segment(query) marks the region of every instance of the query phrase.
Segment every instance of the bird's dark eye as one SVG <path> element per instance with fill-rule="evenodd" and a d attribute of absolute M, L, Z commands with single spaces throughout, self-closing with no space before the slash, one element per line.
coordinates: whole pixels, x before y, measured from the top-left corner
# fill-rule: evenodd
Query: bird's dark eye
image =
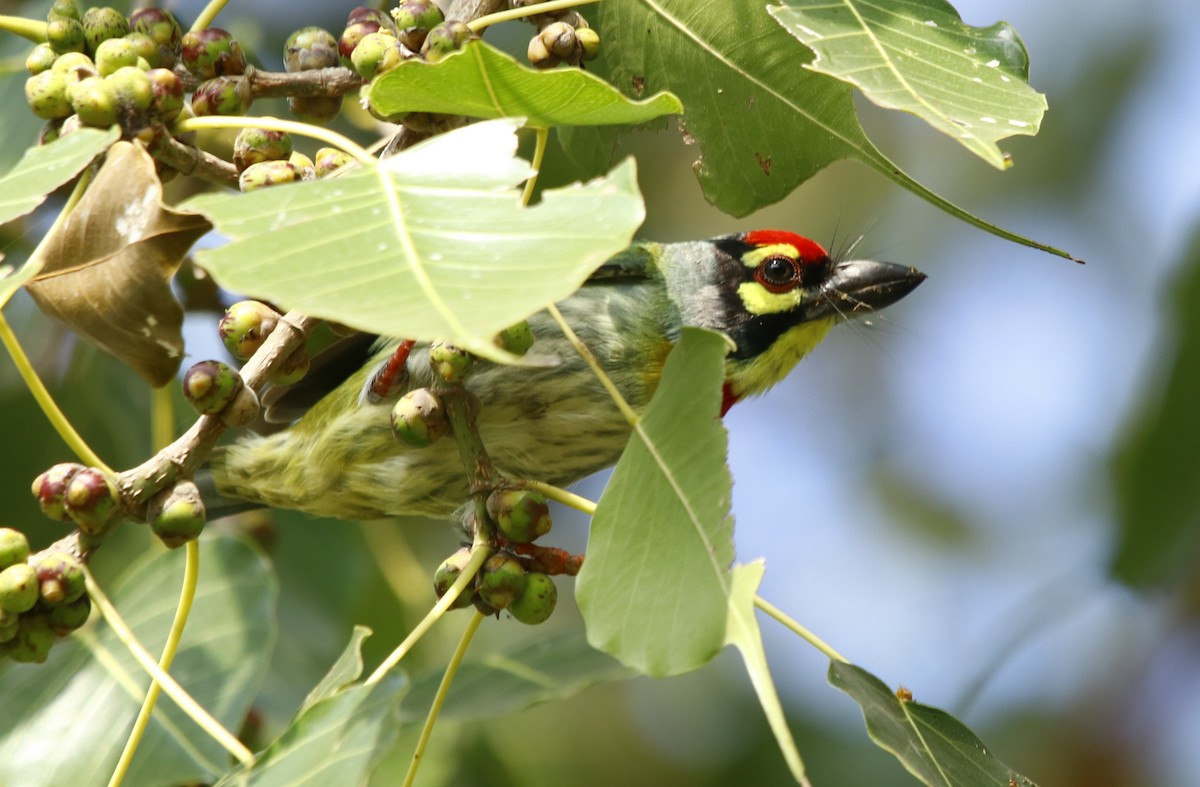
<path fill-rule="evenodd" d="M 780 255 L 769 257 L 761 262 L 755 270 L 755 280 L 771 293 L 780 293 L 788 291 L 796 287 L 801 281 L 801 266 L 797 260 L 787 256 Z"/>

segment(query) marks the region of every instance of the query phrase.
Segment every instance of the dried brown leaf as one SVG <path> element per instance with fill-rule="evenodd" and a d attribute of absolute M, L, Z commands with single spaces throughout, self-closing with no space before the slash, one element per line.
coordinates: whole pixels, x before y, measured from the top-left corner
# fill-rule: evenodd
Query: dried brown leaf
<path fill-rule="evenodd" d="M 120 141 L 111 148 L 93 183 L 65 222 L 47 242 L 45 268 L 27 288 L 42 310 L 68 324 L 74 331 L 135 369 L 153 386 L 167 385 L 179 368 L 183 352 L 182 326 L 183 310 L 170 288 L 171 279 L 191 245 L 212 227 L 201 215 L 174 210 L 162 202 L 162 192 L 152 159 L 140 146 Z"/>

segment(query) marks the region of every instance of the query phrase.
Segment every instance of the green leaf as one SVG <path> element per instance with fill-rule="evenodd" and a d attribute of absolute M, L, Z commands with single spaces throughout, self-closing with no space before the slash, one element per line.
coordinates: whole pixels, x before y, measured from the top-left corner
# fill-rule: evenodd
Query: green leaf
<path fill-rule="evenodd" d="M 299 712 L 280 736 L 261 753 L 250 767 L 237 766 L 219 781 L 217 785 L 285 785 L 289 787 L 364 784 L 379 761 L 392 747 L 400 731 L 398 717 L 399 705 L 408 688 L 407 678 L 397 671 L 372 684 L 343 684 L 361 674 L 361 643 L 370 632 L 357 626 L 348 646 L 326 676 L 310 694 Z"/>
<path fill-rule="evenodd" d="M 611 657 L 589 646 L 581 629 L 523 639 L 510 651 L 490 652 L 481 659 L 462 663 L 439 715 L 439 721 L 464 721 L 504 716 L 542 702 L 569 697 L 592 685 L 630 678 L 635 674 Z M 429 671 L 414 681 L 412 692 L 403 700 L 401 722 L 422 723 L 444 674 L 444 668 Z"/>
<path fill-rule="evenodd" d="M 117 128 L 105 130 L 84 129 L 45 145 L 29 148 L 13 169 L 0 179 L 0 225 L 27 214 L 39 206 L 50 193 L 73 178 L 97 156 L 111 145 L 119 136 Z M 16 291 L 41 271 L 46 258 L 42 256 L 31 260 L 18 270 L 5 276 L 0 269 L 0 309 L 4 306 Z"/>
<path fill-rule="evenodd" d="M 927 785 L 942 787 L 1033 787 L 1034 783 L 997 760 L 974 733 L 954 717 L 939 709 L 908 700 L 902 700 L 874 675 L 854 665 L 839 661 L 832 661 L 828 677 L 832 685 L 848 694 L 861 706 L 870 736 L 878 745 L 898 758 L 907 770 Z"/>
<path fill-rule="evenodd" d="M 1006 169 L 1012 162 L 995 143 L 1012 135 L 1036 135 L 1047 106 L 1044 96 L 1028 86 L 1028 54 L 1017 32 L 1005 21 L 981 29 L 964 24 L 953 7 L 942 0 L 913 0 L 885 5 L 854 0 L 789 0 L 785 6 L 768 6 L 768 10 L 784 28 L 816 53 L 816 58 L 805 67 L 851 83 L 877 105 L 915 114 L 997 168 Z"/>
<path fill-rule="evenodd" d="M 52 784 L 105 784 L 114 769 L 150 680 L 107 625 L 95 620 L 71 638 L 56 643 L 45 665 L 5 667 L 0 684 L 0 782 L 9 787 Z M 275 636 L 274 607 L 277 590 L 269 567 L 258 552 L 239 539 L 201 538 L 198 594 L 170 674 L 227 729 L 238 729 L 264 676 Z M 208 782 L 228 768 L 229 755 L 163 695 L 126 779 L 129 784 Z M 154 654 L 160 653 L 175 613 L 183 570 L 183 550 L 157 553 L 130 566 L 112 588 L 111 597 L 139 640 Z"/>
<path fill-rule="evenodd" d="M 682 100 L 686 111 L 681 122 L 688 137 L 698 143 L 701 155 L 695 170 L 707 198 L 721 210 L 739 217 L 781 200 L 824 167 L 839 159 L 854 158 L 957 218 L 1006 239 L 1069 258 L 1066 253 L 980 219 L 919 184 L 881 153 L 866 137 L 856 115 L 849 85 L 808 68 L 814 55 L 771 18 L 756 0 L 731 0 L 719 3 L 697 3 L 692 0 L 607 0 L 591 10 L 604 42 L 604 56 L 597 60 L 595 70 L 619 88 L 638 96 L 650 91 L 669 90 Z M 1003 107 L 982 104 L 979 113 L 1004 118 Z"/>
<path fill-rule="evenodd" d="M 412 58 L 374 80 L 369 87 L 368 100 L 374 112 L 387 117 L 399 117 L 411 111 L 435 112 L 481 118 L 524 117 L 530 126 L 549 127 L 563 125 L 581 126 L 643 123 L 662 116 L 681 113 L 682 106 L 676 97 L 667 93 L 659 93 L 643 101 L 632 101 L 602 79 L 580 69 L 538 70 L 518 63 L 514 58 L 482 41 L 471 41 L 457 52 L 436 63 L 429 63 L 419 58 Z"/>
<path fill-rule="evenodd" d="M 808 785 L 804 764 L 788 727 L 784 711 L 768 667 L 760 629 L 756 618 L 754 600 L 765 569 L 762 560 L 750 564 L 737 566 L 733 571 L 733 584 L 729 599 L 726 642 L 738 648 L 741 653 L 750 679 L 773 734 L 793 776 L 798 783 Z"/>
<path fill-rule="evenodd" d="M 187 202 L 185 207 L 205 212 L 232 243 L 196 255 L 223 287 L 371 332 L 420 340 L 448 339 L 484 357 L 505 358 L 490 339 L 500 330 L 569 295 L 605 260 L 627 247 L 644 214 L 632 162 L 620 165 L 605 179 L 545 192 L 539 205 L 522 208 L 516 186 L 532 174 L 527 163 L 516 157 L 516 121 L 487 121 L 438 136 L 384 161 L 379 167 L 344 177 L 275 187 L 239 195 L 204 196 Z"/>
<path fill-rule="evenodd" d="M 107 130 L 83 129 L 45 145 L 30 148 L 13 169 L 0 180 L 0 223 L 5 223 L 30 212 L 43 202 L 50 193 L 73 178 L 97 156 L 119 138 L 119 132 L 115 127 Z"/>
<path fill-rule="evenodd" d="M 1174 346 L 1161 375 L 1146 379 L 1142 406 L 1113 457 L 1119 537 L 1112 570 L 1119 579 L 1133 586 L 1147 587 L 1178 581 L 1190 582 L 1200 553 L 1200 489 L 1195 482 L 1200 476 L 1200 420 L 1195 417 L 1195 405 L 1200 398 L 1200 225 L 1196 227 L 1182 259 L 1177 280 L 1169 290 L 1174 300 L 1174 318 L 1168 331 Z"/>
<path fill-rule="evenodd" d="M 693 670 L 710 660 L 725 644 L 733 556 L 732 521 L 729 515 L 731 480 L 725 463 L 726 435 L 718 414 L 727 340 L 718 334 L 687 327 L 666 361 L 660 386 L 634 432 L 597 507 L 591 527 L 586 560 L 578 578 L 576 596 L 587 625 L 589 643 L 645 674 L 661 677 Z"/>

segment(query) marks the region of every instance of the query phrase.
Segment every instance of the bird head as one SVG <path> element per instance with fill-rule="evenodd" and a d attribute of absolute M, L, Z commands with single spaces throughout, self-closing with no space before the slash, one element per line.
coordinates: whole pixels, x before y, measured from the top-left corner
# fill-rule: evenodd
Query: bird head
<path fill-rule="evenodd" d="M 718 330 L 729 336 L 737 346 L 729 355 L 723 412 L 741 398 L 760 394 L 785 377 L 798 361 L 819 343 L 834 324 L 880 310 L 904 297 L 925 279 L 925 275 L 910 266 L 869 260 L 835 260 L 820 244 L 794 233 L 776 230 L 760 230 L 724 236 L 696 244 L 682 244 L 664 266 L 670 294 L 680 311 L 683 323 Z M 713 264 L 696 264 L 697 255 L 709 259 Z"/>

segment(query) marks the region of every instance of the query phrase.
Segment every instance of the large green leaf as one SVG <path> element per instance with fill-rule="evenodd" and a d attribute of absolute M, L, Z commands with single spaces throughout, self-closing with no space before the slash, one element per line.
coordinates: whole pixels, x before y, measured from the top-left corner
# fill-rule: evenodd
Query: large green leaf
<path fill-rule="evenodd" d="M 576 595 L 592 644 L 647 675 L 664 676 L 693 670 L 710 660 L 725 644 L 733 558 L 732 521 L 729 514 L 731 479 L 725 463 L 726 435 L 718 414 L 727 340 L 718 334 L 686 328 L 666 361 L 660 386 L 637 427 L 593 516 L 585 564 L 578 578 Z"/>
<path fill-rule="evenodd" d="M 368 101 L 375 112 L 393 118 L 414 111 L 436 112 L 480 118 L 523 117 L 532 126 L 639 124 L 662 116 L 682 112 L 682 105 L 674 95 L 659 93 L 643 101 L 632 101 L 603 80 L 579 69 L 537 70 L 521 64 L 510 56 L 481 41 L 466 43 L 463 49 L 434 64 L 414 57 L 374 80 L 369 87 Z"/>
<path fill-rule="evenodd" d="M 899 697 L 874 675 L 854 665 L 834 660 L 829 669 L 829 683 L 850 695 L 862 708 L 870 737 L 882 748 L 896 756 L 910 773 L 931 787 L 1033 787 L 1035 783 L 1000 762 L 970 729 L 942 710 Z"/>
<path fill-rule="evenodd" d="M 543 193 L 541 204 L 522 208 L 516 186 L 531 175 L 529 164 L 515 157 L 517 122 L 496 119 L 446 133 L 384 161 L 381 166 L 341 178 L 281 186 L 240 195 L 203 196 L 186 203 L 187 208 L 205 212 L 232 243 L 196 255 L 224 287 L 367 331 L 421 340 L 448 339 L 484 356 L 501 357 L 491 338 L 495 333 L 573 292 L 598 265 L 627 246 L 645 214 L 631 161 L 620 166 L 607 178 Z"/>
<path fill-rule="evenodd" d="M 568 697 L 594 684 L 626 679 L 634 676 L 633 671 L 588 645 L 581 629 L 577 628 L 566 632 L 526 637 L 512 650 L 490 651 L 477 660 L 468 660 L 460 666 L 439 716 L 440 721 L 459 721 L 503 716 L 542 702 Z M 401 721 L 419 724 L 425 717 L 444 674 L 443 666 L 415 679 L 411 693 L 403 700 Z M 512 627 L 520 624 L 505 622 Z"/>
<path fill-rule="evenodd" d="M 6 667 L 0 677 L 0 782 L 8 787 L 54 784 L 94 785 L 108 782 L 150 681 L 108 626 L 94 623 L 70 639 L 56 644 L 46 665 Z M 170 674 L 227 729 L 238 729 L 263 678 L 274 639 L 274 606 L 277 590 L 270 569 L 259 553 L 242 541 L 229 538 L 201 539 L 199 586 L 191 616 Z M 229 755 L 163 695 L 127 776 L 127 783 L 145 785 L 209 781 L 228 768 Z M 140 641 L 153 653 L 161 651 L 175 612 L 183 570 L 183 551 L 159 552 L 129 567 L 112 589 L 112 599 Z"/>
<path fill-rule="evenodd" d="M 1174 346 L 1161 375 L 1147 380 L 1149 393 L 1115 455 L 1116 511 L 1120 529 L 1113 569 L 1117 577 L 1131 585 L 1147 587 L 1193 577 L 1200 552 L 1200 489 L 1195 482 L 1200 476 L 1200 420 L 1196 416 L 1196 404 L 1200 399 L 1200 228 L 1198 224 L 1182 262 L 1177 282 L 1170 288 L 1174 301 L 1175 321 L 1168 332 Z"/>
<path fill-rule="evenodd" d="M 909 0 L 885 5 L 857 0 L 789 0 L 785 6 L 767 6 L 770 13 L 793 35 L 817 54 L 807 67 L 853 84 L 878 106 L 909 112 L 921 118 L 997 168 L 1004 169 L 1012 162 L 995 143 L 1012 135 L 1036 135 L 1047 105 L 1044 96 L 1028 86 L 1028 54 L 1021 39 L 1008 23 L 1001 22 L 984 29 L 964 24 L 955 9 L 943 0 Z"/>
<path fill-rule="evenodd" d="M 297 715 L 279 737 L 265 749 L 250 767 L 238 766 L 228 773 L 218 785 L 284 785 L 288 787 L 365 784 L 372 770 L 391 747 L 400 731 L 397 715 L 400 701 L 409 687 L 406 677 L 398 671 L 373 684 L 351 683 L 362 674 L 361 644 L 370 631 L 357 626 L 346 648 L 321 682 L 308 696 Z"/>
<path fill-rule="evenodd" d="M 885 156 L 866 137 L 855 112 L 849 84 L 804 67 L 813 61 L 813 53 L 777 24 L 757 0 L 729 0 L 717 3 L 699 3 L 694 0 L 607 0 L 591 10 L 606 45 L 594 69 L 624 91 L 636 96 L 665 89 L 679 96 L 686 108 L 682 123 L 689 138 L 697 142 L 701 153 L 695 170 L 707 198 L 721 209 L 739 217 L 782 199 L 818 171 L 838 159 L 856 159 L 953 216 L 1004 238 L 1069 258 L 1068 254 L 982 220 L 919 184 Z M 1006 116 L 1002 105 L 993 106 L 983 97 L 979 115 Z M 593 135 L 571 135 L 574 139 L 594 141 Z"/>

